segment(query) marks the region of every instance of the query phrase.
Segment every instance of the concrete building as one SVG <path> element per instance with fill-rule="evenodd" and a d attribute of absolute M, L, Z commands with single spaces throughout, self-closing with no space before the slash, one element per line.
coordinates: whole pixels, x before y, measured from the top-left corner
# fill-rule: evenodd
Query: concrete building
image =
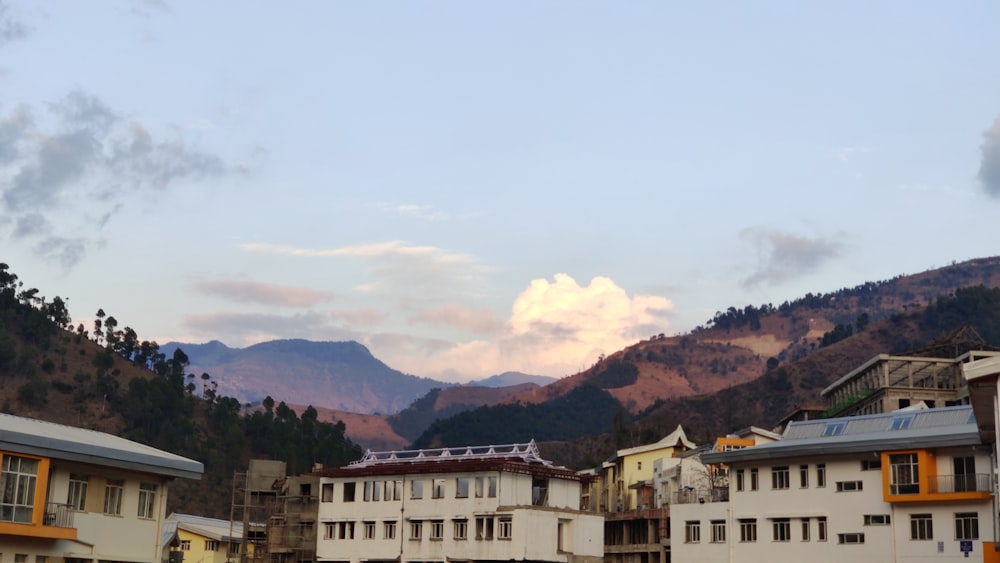
<path fill-rule="evenodd" d="M 203 469 L 202 463 L 108 434 L 0 413 L 0 563 L 114 561 L 159 563 L 163 557 L 162 541 L 168 485 L 175 478 L 200 479 Z"/>
<path fill-rule="evenodd" d="M 602 559 L 603 517 L 580 506 L 582 476 L 542 459 L 533 441 L 528 444 L 390 452 L 367 452 L 361 460 L 344 467 L 320 470 L 319 528 L 316 553 L 317 561 L 359 562 L 536 561 L 563 563 L 597 563 Z"/>
<path fill-rule="evenodd" d="M 244 529 L 243 523 L 199 516 L 173 513 L 167 517 L 167 525 L 176 528 L 176 539 L 170 549 L 171 553 L 180 553 L 182 557 L 172 556 L 171 561 L 181 560 L 185 562 L 210 563 L 231 563 L 239 561 L 243 548 Z"/>
<path fill-rule="evenodd" d="M 970 405 L 790 423 L 781 440 L 751 447 L 702 454 L 702 462 L 728 466 L 728 502 L 674 504 L 671 518 L 673 561 L 734 562 L 808 561 L 820 562 L 883 562 L 967 560 L 995 561 L 996 522 L 993 496 L 992 447 L 982 441 L 980 428 Z"/>

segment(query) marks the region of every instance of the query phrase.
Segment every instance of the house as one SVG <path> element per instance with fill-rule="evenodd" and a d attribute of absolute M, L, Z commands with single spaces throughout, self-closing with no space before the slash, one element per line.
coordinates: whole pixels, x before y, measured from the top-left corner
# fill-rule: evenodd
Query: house
<path fill-rule="evenodd" d="M 177 478 L 200 479 L 204 466 L 199 462 L 105 433 L 0 413 L 0 563 L 44 562 L 121 561 L 160 563 L 163 553 L 161 544 L 169 482 Z"/>
<path fill-rule="evenodd" d="M 805 421 L 790 422 L 781 440 L 739 449 L 706 453 L 700 457 L 707 464 L 728 466 L 728 502 L 679 504 L 672 507 L 672 548 L 675 561 L 736 562 L 811 560 L 815 562 L 885 562 L 966 560 L 995 561 L 992 446 L 983 442 L 973 407 L 962 405 L 949 407 Z"/>
<path fill-rule="evenodd" d="M 243 523 L 186 514 L 173 513 L 167 517 L 167 524 L 173 524 L 176 530 L 176 545 L 169 550 L 173 553 L 181 552 L 184 562 L 213 563 L 228 563 L 240 561 L 244 535 Z"/>
<path fill-rule="evenodd" d="M 320 479 L 319 526 L 316 553 L 317 561 L 358 562 L 397 561 L 401 562 L 490 561 L 545 561 L 557 563 L 599 563 L 603 544 L 603 517 L 580 506 L 582 476 L 541 458 L 534 441 L 527 444 L 386 452 L 366 452 L 362 459 L 345 467 L 324 469 L 314 472 Z"/>

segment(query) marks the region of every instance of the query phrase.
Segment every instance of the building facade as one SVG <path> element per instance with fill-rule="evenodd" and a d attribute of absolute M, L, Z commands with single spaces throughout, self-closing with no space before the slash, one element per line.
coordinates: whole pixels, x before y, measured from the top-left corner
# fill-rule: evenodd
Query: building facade
<path fill-rule="evenodd" d="M 167 525 L 173 525 L 176 529 L 176 539 L 169 549 L 174 555 L 170 557 L 170 561 L 177 561 L 201 563 L 232 563 L 240 561 L 244 540 L 243 523 L 186 514 L 173 513 L 167 519 Z"/>
<path fill-rule="evenodd" d="M 553 465 L 541 458 L 533 442 L 514 445 L 392 452 L 367 452 L 362 460 L 341 468 L 318 471 L 320 490 L 316 555 L 317 561 L 358 562 L 541 561 L 560 563 L 597 563 L 602 559 L 603 519 L 599 514 L 581 508 L 581 477 L 570 470 Z"/>
<path fill-rule="evenodd" d="M 169 482 L 176 478 L 200 479 L 203 469 L 202 463 L 104 433 L 9 415 L 0 415 L 0 563 L 111 561 L 158 563 L 164 554 L 161 544 Z"/>

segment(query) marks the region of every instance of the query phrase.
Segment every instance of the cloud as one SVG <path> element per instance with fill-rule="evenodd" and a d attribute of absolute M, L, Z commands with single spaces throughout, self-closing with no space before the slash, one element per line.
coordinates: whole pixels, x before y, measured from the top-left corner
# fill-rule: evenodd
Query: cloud
<path fill-rule="evenodd" d="M 6 43 L 25 38 L 33 31 L 31 27 L 17 19 L 10 11 L 8 7 L 4 2 L 0 1 L 0 46 Z"/>
<path fill-rule="evenodd" d="M 332 292 L 320 291 L 304 287 L 296 287 L 237 280 L 202 280 L 195 283 L 198 290 L 206 294 L 223 297 L 237 302 L 290 307 L 311 307 L 323 301 L 328 301 L 335 296 Z"/>
<path fill-rule="evenodd" d="M 96 96 L 77 90 L 46 106 L 42 115 L 36 115 L 30 106 L 20 105 L 0 117 L 0 215 L 4 218 L 0 225 L 16 225 L 10 236 L 21 239 L 39 238 L 36 248 L 43 257 L 55 259 L 64 265 L 77 263 L 93 243 L 91 239 L 124 205 L 130 194 L 163 190 L 182 180 L 199 180 L 239 172 L 216 155 L 199 150 L 180 137 L 162 139 L 155 136 L 143 125 L 115 111 Z M 100 219 L 87 220 L 87 214 Z"/>
<path fill-rule="evenodd" d="M 825 263 L 842 255 L 844 251 L 844 245 L 838 241 L 819 238 L 813 239 L 767 229 L 746 229 L 740 234 L 756 247 L 759 263 L 757 269 L 740 283 L 745 287 L 754 287 L 762 284 L 777 285 L 794 278 L 815 272 Z"/>
<path fill-rule="evenodd" d="M 204 338 L 219 339 L 221 334 L 223 340 L 235 346 L 243 346 L 274 339 L 303 338 L 314 340 L 363 340 L 363 334 L 355 330 L 338 323 L 337 316 L 311 311 L 306 313 L 291 315 L 279 315 L 275 314 L 222 312 L 186 316 L 182 323 L 192 331 L 192 338 Z"/>
<path fill-rule="evenodd" d="M 391 204 L 381 203 L 377 206 L 384 211 L 391 212 L 401 215 L 428 221 L 435 221 L 447 218 L 446 214 L 428 205 L 406 204 Z"/>
<path fill-rule="evenodd" d="M 858 155 L 866 154 L 872 152 L 872 149 L 865 147 L 858 147 L 849 146 L 838 148 L 835 152 L 837 159 L 844 163 L 852 160 Z"/>
<path fill-rule="evenodd" d="M 984 132 L 985 139 L 981 147 L 982 157 L 978 178 L 987 194 L 994 197 L 1000 197 L 1000 116 L 994 122 L 992 128 Z"/>
<path fill-rule="evenodd" d="M 464 330 L 468 330 L 483 334 L 494 334 L 500 331 L 504 326 L 503 321 L 497 318 L 493 312 L 485 309 L 472 309 L 458 303 L 449 303 L 440 308 L 434 309 L 423 309 L 410 317 L 410 322 L 453 327 Z"/>

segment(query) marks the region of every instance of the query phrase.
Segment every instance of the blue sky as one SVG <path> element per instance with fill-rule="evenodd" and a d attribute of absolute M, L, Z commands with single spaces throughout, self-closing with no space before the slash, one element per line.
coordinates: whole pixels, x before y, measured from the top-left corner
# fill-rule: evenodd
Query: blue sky
<path fill-rule="evenodd" d="M 54 1 L 0 0 L 0 260 L 43 295 L 68 297 L 74 320 L 90 326 L 99 307 L 146 339 L 200 342 L 216 339 L 236 348 L 269 339 L 359 340 L 388 365 L 413 374 L 459 381 L 514 370 L 560 377 L 590 366 L 597 357 L 654 334 L 686 332 L 730 306 L 782 301 L 997 253 L 1000 208 L 1000 4 L 993 2 L 783 2 L 749 3 L 589 2 L 304 2 Z"/>

